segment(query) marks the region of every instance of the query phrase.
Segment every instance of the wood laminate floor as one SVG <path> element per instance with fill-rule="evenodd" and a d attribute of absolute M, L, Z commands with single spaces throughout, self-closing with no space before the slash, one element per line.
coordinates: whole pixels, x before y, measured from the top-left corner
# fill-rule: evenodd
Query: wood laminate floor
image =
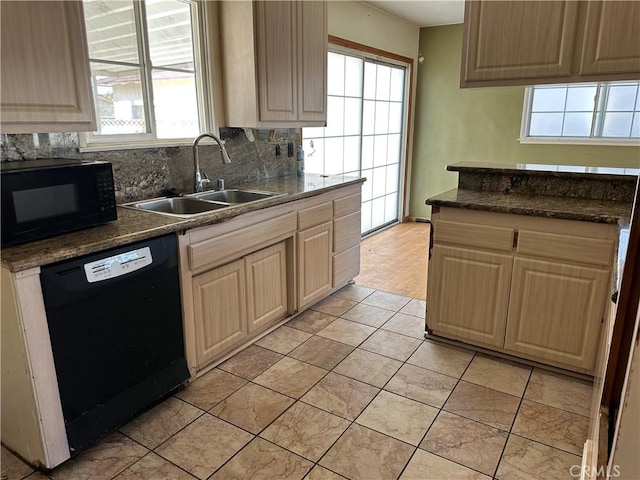
<path fill-rule="evenodd" d="M 402 223 L 372 235 L 363 240 L 361 247 L 361 272 L 355 279 L 357 284 L 366 286 L 389 292 L 424 300 L 426 296 L 427 265 L 430 224 L 424 223 L 409 222 Z"/>

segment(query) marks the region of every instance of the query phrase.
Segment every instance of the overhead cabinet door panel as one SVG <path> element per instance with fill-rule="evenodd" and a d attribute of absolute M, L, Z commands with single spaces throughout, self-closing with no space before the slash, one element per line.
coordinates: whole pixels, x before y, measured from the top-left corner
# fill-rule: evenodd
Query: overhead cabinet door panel
<path fill-rule="evenodd" d="M 255 2 L 256 16 L 258 59 L 258 67 L 260 80 L 259 85 L 259 98 L 260 121 L 292 121 L 297 119 L 296 105 L 297 87 L 297 62 L 296 41 L 297 31 L 295 19 L 296 2 L 263 1 Z"/>
<path fill-rule="evenodd" d="M 615 73 L 636 72 L 640 71 L 640 40 L 638 28 L 640 24 L 640 2 L 634 1 L 589 1 L 587 7 L 586 25 L 580 72 L 583 75 L 603 73 Z"/>
<path fill-rule="evenodd" d="M 2 58 L 0 104 L 2 111 L 1 133 L 90 131 L 95 130 L 96 124 L 90 85 L 90 74 L 86 42 L 82 2 L 61 1 L 3 1 L 1 20 L 1 54 Z"/>
<path fill-rule="evenodd" d="M 465 34 L 466 55 L 463 59 L 464 74 L 463 81 L 473 81 L 497 79 L 570 76 L 575 42 L 578 13 L 578 2 L 562 1 L 470 1 L 466 2 Z"/>

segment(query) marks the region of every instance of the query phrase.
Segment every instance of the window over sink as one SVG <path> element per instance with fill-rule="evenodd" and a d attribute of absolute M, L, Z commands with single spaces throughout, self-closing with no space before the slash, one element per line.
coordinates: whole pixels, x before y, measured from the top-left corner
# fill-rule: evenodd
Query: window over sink
<path fill-rule="evenodd" d="M 151 145 L 161 143 L 168 144 L 192 139 L 201 132 L 214 129 L 208 86 L 201 78 L 206 68 L 202 61 L 206 54 L 204 46 L 205 15 L 202 2 L 175 0 L 84 0 L 84 11 L 91 71 L 91 80 L 97 117 L 98 130 L 85 136 L 82 147 L 125 145 Z"/>

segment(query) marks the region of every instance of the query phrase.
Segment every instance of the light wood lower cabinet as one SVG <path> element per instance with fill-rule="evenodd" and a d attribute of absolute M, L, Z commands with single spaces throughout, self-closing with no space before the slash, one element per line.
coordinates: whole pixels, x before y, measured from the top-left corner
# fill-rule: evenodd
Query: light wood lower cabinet
<path fill-rule="evenodd" d="M 303 308 L 312 302 L 326 295 L 332 289 L 332 251 L 333 223 L 329 221 L 298 233 L 298 275 L 299 309 Z"/>
<path fill-rule="evenodd" d="M 469 249 L 436 245 L 433 249 L 431 263 L 429 267 L 428 297 L 429 301 L 429 328 L 458 338 L 473 340 L 486 345 L 503 346 L 513 260 L 512 256 Z"/>
<path fill-rule="evenodd" d="M 289 316 L 302 311 L 344 285 L 359 273 L 360 233 L 360 184 L 353 184 L 298 200 L 243 214 L 224 222 L 187 230 L 178 236 L 185 332 L 186 357 L 192 378 L 202 374 L 215 362 L 239 347 L 252 341 Z"/>
<path fill-rule="evenodd" d="M 514 262 L 509 312 L 507 322 L 505 349 L 510 352 L 528 354 L 584 369 L 592 368 L 595 349 L 601 322 L 609 277 L 609 272 L 600 269 L 543 261 L 516 258 Z"/>
<path fill-rule="evenodd" d="M 260 251 L 245 258 L 248 312 L 248 332 L 251 333 L 264 327 L 276 320 L 285 316 L 287 311 L 286 244 L 282 242 L 278 244 Z"/>
<path fill-rule="evenodd" d="M 234 344 L 246 337 L 248 330 L 247 326 L 246 307 L 245 271 L 244 260 L 240 260 L 192 278 L 193 280 L 194 310 L 196 330 L 196 352 L 198 365 L 204 365 Z"/>
<path fill-rule="evenodd" d="M 432 333 L 482 346 L 524 358 L 584 373 L 593 373 L 596 350 L 606 300 L 609 290 L 617 226 L 584 222 L 484 212 L 469 212 L 443 207 L 432 219 L 434 240 L 428 269 L 427 328 Z"/>

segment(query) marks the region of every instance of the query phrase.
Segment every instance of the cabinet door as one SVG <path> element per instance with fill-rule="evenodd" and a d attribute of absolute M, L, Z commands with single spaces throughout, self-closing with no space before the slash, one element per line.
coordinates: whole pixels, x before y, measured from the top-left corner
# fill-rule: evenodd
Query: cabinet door
<path fill-rule="evenodd" d="M 583 49 L 580 68 L 580 74 L 585 75 L 603 73 L 614 73 L 640 72 L 640 42 L 638 38 L 640 27 L 640 2 L 632 1 L 588 1 L 586 6 L 587 10 Z"/>
<path fill-rule="evenodd" d="M 578 2 L 572 1 L 466 1 L 465 32 L 463 50 L 462 83 L 483 80 L 499 80 L 544 77 L 569 77 L 571 73 L 578 15 Z"/>
<path fill-rule="evenodd" d="M 323 1 L 304 1 L 297 2 L 298 10 L 298 50 L 298 119 L 306 121 L 326 121 L 327 83 L 327 45 L 328 41 L 327 2 Z"/>
<path fill-rule="evenodd" d="M 606 296 L 609 274 L 607 270 L 542 261 L 515 258 L 505 345 L 508 351 L 530 355 L 543 360 L 547 360 L 588 370 L 592 368 L 596 345 L 603 312 L 603 303 Z"/>
<path fill-rule="evenodd" d="M 432 257 L 429 264 L 428 303 L 427 318 L 428 328 L 436 332 L 463 340 L 467 340 L 493 346 L 503 346 L 513 260 L 511 256 L 469 249 L 435 245 L 432 250 Z"/>
<path fill-rule="evenodd" d="M 2 61 L 0 94 L 2 114 L 1 132 L 8 133 L 91 131 L 97 129 L 90 85 L 90 75 L 82 3 L 78 1 L 3 1 L 1 20 L 1 55 Z"/>
<path fill-rule="evenodd" d="M 244 260 L 240 260 L 193 278 L 194 311 L 196 331 L 196 357 L 199 368 L 212 360 L 220 353 L 227 349 L 247 335 L 245 281 Z"/>
<path fill-rule="evenodd" d="M 359 243 L 339 253 L 333 255 L 333 288 L 345 283 L 349 280 L 354 278 L 360 273 L 360 243 Z"/>
<path fill-rule="evenodd" d="M 259 118 L 260 122 L 277 121 L 293 121 L 297 119 L 297 76 L 298 72 L 296 42 L 298 29 L 296 11 L 296 2 L 272 1 L 260 1 L 254 3 L 255 9 L 259 100 Z"/>
<path fill-rule="evenodd" d="M 360 243 L 361 237 L 361 211 L 359 211 L 334 219 L 334 238 L 333 251 L 337 253 L 343 251 L 352 246 Z"/>
<path fill-rule="evenodd" d="M 249 334 L 259 329 L 278 319 L 283 318 L 287 313 L 286 247 L 285 242 L 278 244 L 245 257 L 245 262 L 247 286 L 247 302 L 248 330 Z"/>
<path fill-rule="evenodd" d="M 297 245 L 298 249 L 298 308 L 301 309 L 313 301 L 323 296 L 331 289 L 332 275 L 332 222 L 330 221 L 298 233 Z"/>

